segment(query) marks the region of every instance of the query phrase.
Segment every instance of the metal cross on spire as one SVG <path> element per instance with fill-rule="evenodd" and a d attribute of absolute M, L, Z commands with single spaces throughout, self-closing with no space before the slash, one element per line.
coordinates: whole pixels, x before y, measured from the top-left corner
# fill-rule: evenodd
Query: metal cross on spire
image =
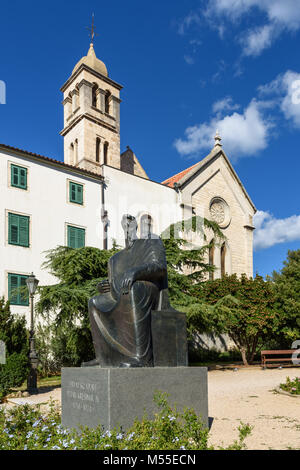
<path fill-rule="evenodd" d="M 91 39 L 91 40 L 92 45 L 94 41 L 94 37 L 98 35 L 95 31 L 94 18 L 94 13 L 92 13 L 92 23 L 91 27 L 87 27 L 87 28 L 89 31 L 89 35 Z"/>

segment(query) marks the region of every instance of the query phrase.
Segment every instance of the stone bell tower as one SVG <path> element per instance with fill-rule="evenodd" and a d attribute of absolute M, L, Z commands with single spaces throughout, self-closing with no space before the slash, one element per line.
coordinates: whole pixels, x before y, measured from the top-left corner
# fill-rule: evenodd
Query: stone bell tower
<path fill-rule="evenodd" d="M 60 134 L 64 137 L 64 162 L 94 172 L 101 174 L 101 165 L 106 164 L 120 169 L 120 92 L 122 86 L 110 79 L 105 64 L 96 57 L 92 41 L 87 55 L 82 58 L 75 66 L 70 77 L 61 89 L 64 95 L 63 103 L 64 109 L 64 127 Z"/>

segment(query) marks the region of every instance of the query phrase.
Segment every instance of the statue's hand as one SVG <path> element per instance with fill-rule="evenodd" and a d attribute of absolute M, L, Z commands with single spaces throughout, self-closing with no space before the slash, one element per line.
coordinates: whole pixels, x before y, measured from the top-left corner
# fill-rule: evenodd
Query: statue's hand
<path fill-rule="evenodd" d="M 98 287 L 98 291 L 102 294 L 106 293 L 110 291 L 110 284 L 107 278 L 106 280 L 104 280 L 100 281 L 97 287 Z"/>
<path fill-rule="evenodd" d="M 136 280 L 135 273 L 132 269 L 124 274 L 124 277 L 122 283 L 123 293 L 128 293 L 131 288 L 135 280 Z"/>

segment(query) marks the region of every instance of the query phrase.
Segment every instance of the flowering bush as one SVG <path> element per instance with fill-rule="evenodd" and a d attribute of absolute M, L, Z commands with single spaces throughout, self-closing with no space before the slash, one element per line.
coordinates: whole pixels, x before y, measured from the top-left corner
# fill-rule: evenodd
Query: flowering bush
<path fill-rule="evenodd" d="M 165 395 L 159 394 L 154 398 L 160 410 L 151 421 L 146 415 L 140 420 L 135 420 L 133 426 L 127 430 L 117 429 L 106 431 L 99 425 L 96 429 L 82 428 L 80 432 L 63 428 L 60 423 L 61 417 L 58 409 L 50 402 L 50 410 L 47 414 L 43 414 L 38 407 L 33 407 L 26 405 L 0 410 L 0 449 L 23 450 L 138 450 L 181 450 L 207 450 L 213 448 L 208 446 L 208 431 L 203 425 L 201 420 L 193 410 L 186 410 L 180 414 L 169 406 Z M 252 429 L 247 425 L 241 425 L 239 429 L 239 439 L 233 443 L 230 449 L 241 449 L 245 447 L 244 440 Z"/>
<path fill-rule="evenodd" d="M 284 384 L 280 384 L 280 388 L 283 390 L 296 395 L 300 395 L 300 377 L 297 377 L 292 380 L 288 377 L 287 376 L 286 381 Z"/>

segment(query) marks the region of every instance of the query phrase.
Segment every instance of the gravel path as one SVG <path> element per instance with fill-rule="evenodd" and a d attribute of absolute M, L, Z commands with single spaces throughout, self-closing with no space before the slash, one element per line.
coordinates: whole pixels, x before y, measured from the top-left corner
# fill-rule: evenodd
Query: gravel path
<path fill-rule="evenodd" d="M 213 418 L 210 434 L 210 443 L 217 446 L 225 446 L 231 444 L 238 436 L 237 429 L 241 421 L 254 427 L 251 434 L 246 440 L 247 448 L 252 450 L 285 449 L 300 449 L 300 398 L 286 396 L 273 392 L 273 389 L 285 380 L 288 375 L 291 379 L 300 375 L 299 368 L 268 369 L 263 371 L 260 367 L 241 368 L 237 371 L 229 370 L 223 370 L 209 371 L 208 376 L 209 400 L 209 416 Z"/>

